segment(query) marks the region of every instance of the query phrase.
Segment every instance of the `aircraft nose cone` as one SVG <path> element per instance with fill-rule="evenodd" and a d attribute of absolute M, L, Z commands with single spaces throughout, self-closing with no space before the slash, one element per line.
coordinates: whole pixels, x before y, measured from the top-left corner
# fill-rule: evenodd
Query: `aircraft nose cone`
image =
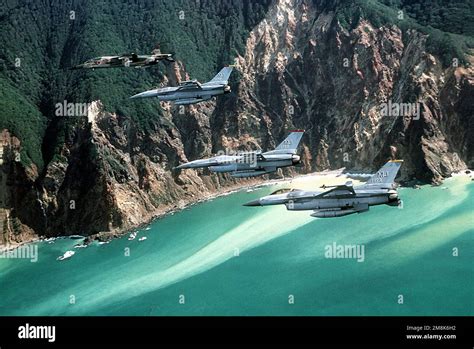
<path fill-rule="evenodd" d="M 129 98 L 132 99 L 143 98 L 143 97 L 142 93 L 141 93 L 134 95 Z"/>
<path fill-rule="evenodd" d="M 157 96 L 157 92 L 153 90 L 154 91 L 146 91 L 135 95 L 130 97 L 130 99 L 145 98 L 149 97 L 153 97 Z"/>
<path fill-rule="evenodd" d="M 252 207 L 257 206 L 261 206 L 260 201 L 259 199 L 255 200 L 254 200 L 247 203 L 243 204 L 243 206 L 247 206 Z"/>
<path fill-rule="evenodd" d="M 173 168 L 175 169 L 183 169 L 188 168 L 187 164 L 188 166 L 187 162 L 186 164 L 183 164 L 176 167 Z"/>

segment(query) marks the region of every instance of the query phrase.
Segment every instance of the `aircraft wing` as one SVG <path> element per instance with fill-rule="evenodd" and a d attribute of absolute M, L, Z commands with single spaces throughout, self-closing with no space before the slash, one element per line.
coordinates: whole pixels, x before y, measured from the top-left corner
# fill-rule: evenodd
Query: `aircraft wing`
<path fill-rule="evenodd" d="M 329 190 L 322 193 L 316 196 L 316 198 L 343 198 L 352 197 L 356 196 L 356 195 L 352 186 L 353 185 L 337 185 L 339 186 L 335 186 Z"/>
<path fill-rule="evenodd" d="M 216 156 L 208 159 L 209 164 L 210 166 L 223 165 L 228 165 L 239 161 L 243 158 L 242 157 L 238 155 L 219 155 L 221 156 Z"/>
<path fill-rule="evenodd" d="M 120 60 L 127 59 L 133 62 L 136 62 L 138 59 L 138 55 L 134 53 L 126 53 L 128 54 L 124 54 L 119 57 L 116 57 Z"/>
<path fill-rule="evenodd" d="M 337 185 L 329 187 L 323 186 L 323 188 L 332 188 L 322 192 L 313 191 L 295 190 L 288 193 L 288 198 L 296 202 L 300 200 L 305 201 L 315 199 L 337 199 L 350 198 L 356 196 L 354 189 L 352 186 L 352 182 L 348 182 L 343 185 Z"/>
<path fill-rule="evenodd" d="M 181 83 L 178 87 L 177 91 L 185 91 L 196 90 L 200 90 L 202 89 L 201 85 L 198 81 L 192 80 L 193 81 L 188 81 Z"/>
<path fill-rule="evenodd" d="M 303 201 L 315 199 L 334 198 L 348 198 L 356 196 L 353 187 L 348 185 L 339 185 L 333 187 L 330 189 L 323 192 L 309 191 L 305 191 L 301 190 L 293 191 L 288 193 L 288 198 L 295 202 L 299 201 L 299 200 Z"/>
<path fill-rule="evenodd" d="M 107 61 L 108 64 L 122 64 L 122 56 L 115 56 L 108 58 Z"/>

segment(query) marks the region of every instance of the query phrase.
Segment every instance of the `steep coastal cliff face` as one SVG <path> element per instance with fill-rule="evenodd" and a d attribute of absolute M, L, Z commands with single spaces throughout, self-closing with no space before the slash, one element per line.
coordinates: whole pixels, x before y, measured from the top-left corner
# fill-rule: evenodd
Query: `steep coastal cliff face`
<path fill-rule="evenodd" d="M 270 9 L 268 16 L 251 33 L 247 42 L 246 55 L 238 58 L 239 69 L 243 76 L 239 86 L 238 124 L 243 130 L 262 129 L 261 134 L 280 132 L 293 126 L 306 129 L 305 145 L 313 156 L 306 162 L 312 170 L 346 167 L 372 170 L 391 156 L 406 160 L 401 172 L 404 179 L 416 178 L 436 182 L 456 171 L 473 165 L 472 133 L 474 70 L 463 66 L 443 68 L 439 59 L 426 51 L 426 36 L 411 29 L 404 33 L 395 25 L 376 27 L 363 18 L 353 30 L 348 31 L 335 19 L 334 12 L 323 10 L 309 1 L 283 0 Z M 397 115 L 396 111 L 384 114 L 384 104 L 405 104 L 417 102 L 419 106 L 420 115 Z"/>
<path fill-rule="evenodd" d="M 37 235 L 104 234 L 111 235 L 138 225 L 161 213 L 178 208 L 222 190 L 255 183 L 268 179 L 235 180 L 226 175 L 210 174 L 208 170 L 172 170 L 180 163 L 227 150 L 270 149 L 279 143 L 291 128 L 306 129 L 301 150 L 304 166 L 279 172 L 271 177 L 342 167 L 373 171 L 389 158 L 405 159 L 401 179 L 408 180 L 415 178 L 430 182 L 438 182 L 453 172 L 474 166 L 473 133 L 474 70 L 466 65 L 443 66 L 438 56 L 427 49 L 427 36 L 416 30 L 403 30 L 393 24 L 377 26 L 363 16 L 352 28 L 343 25 L 337 15 L 338 5 L 327 5 L 325 1 L 279 0 L 271 3 L 257 23 L 252 24 L 241 49 L 236 51 L 236 71 L 231 81 L 233 93 L 213 101 L 185 107 L 146 101 L 139 101 L 153 108 L 145 128 L 124 99 L 124 108 L 110 111 L 108 97 L 94 98 L 94 93 L 79 95 L 82 91 L 94 90 L 100 79 L 64 76 L 58 86 L 74 84 L 79 92 L 69 93 L 69 100 L 88 101 L 87 115 L 67 124 L 51 117 L 43 141 L 44 166 L 20 161 L 15 155 L 21 153 L 24 141 L 5 128 L 0 135 L 3 157 L 0 166 L 0 194 L 1 243 L 25 241 Z M 191 77 L 184 56 L 175 63 L 165 66 L 159 74 L 161 85 L 173 84 Z M 412 105 L 419 107 L 419 113 L 398 113 L 386 105 Z M 156 85 L 157 76 L 132 72 L 131 76 Z M 131 86 L 125 95 L 132 95 L 134 89 L 139 92 L 141 87 Z M 109 72 L 113 78 L 125 72 Z"/>

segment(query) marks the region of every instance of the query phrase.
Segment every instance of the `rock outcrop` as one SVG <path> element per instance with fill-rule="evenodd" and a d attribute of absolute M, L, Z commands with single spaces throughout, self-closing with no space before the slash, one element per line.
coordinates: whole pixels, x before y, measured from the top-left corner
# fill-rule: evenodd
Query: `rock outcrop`
<path fill-rule="evenodd" d="M 402 180 L 416 179 L 437 183 L 453 172 L 474 166 L 473 133 L 474 69 L 462 65 L 445 68 L 437 57 L 426 50 L 426 35 L 414 30 L 403 31 L 395 25 L 376 26 L 363 18 L 354 29 L 348 30 L 340 23 L 332 10 L 316 1 L 278 0 L 271 5 L 265 17 L 249 34 L 244 53 L 236 58 L 237 70 L 230 95 L 212 101 L 186 107 L 163 104 L 161 121 L 144 132 L 130 117 L 105 111 L 101 101 L 92 101 L 87 116 L 74 126 L 57 156 L 53 157 L 40 174 L 34 164 L 25 164 L 14 157 L 21 152 L 21 141 L 4 129 L 0 134 L 2 161 L 0 168 L 0 243 L 29 240 L 36 235 L 56 236 L 73 234 L 110 236 L 139 225 L 163 213 L 202 199 L 220 191 L 262 181 L 269 177 L 237 181 L 226 175 L 211 174 L 206 170 L 173 170 L 179 163 L 210 155 L 222 150 L 270 149 L 279 143 L 292 128 L 306 129 L 301 150 L 303 165 L 300 169 L 287 169 L 271 177 L 342 167 L 371 171 L 390 158 L 403 158 Z M 163 83 L 173 84 L 189 78 L 181 61 L 168 66 Z"/>

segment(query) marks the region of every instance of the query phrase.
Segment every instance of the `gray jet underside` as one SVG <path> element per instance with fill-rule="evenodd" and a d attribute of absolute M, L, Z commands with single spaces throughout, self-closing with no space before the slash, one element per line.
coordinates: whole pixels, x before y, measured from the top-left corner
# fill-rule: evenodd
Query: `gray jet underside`
<path fill-rule="evenodd" d="M 205 83 L 201 83 L 196 80 L 185 81 L 180 83 L 179 86 L 173 87 L 167 87 L 150 90 L 135 95 L 129 98 L 135 99 L 138 98 L 146 98 L 155 97 L 162 101 L 171 101 L 178 105 L 185 105 L 198 103 L 209 100 L 214 97 L 232 92 L 228 84 L 228 80 L 233 69 L 233 67 L 224 67 L 213 79 Z"/>
<path fill-rule="evenodd" d="M 401 160 L 394 160 L 388 162 L 374 175 L 364 184 L 353 187 L 351 181 L 343 185 L 332 186 L 323 188 L 329 190 L 317 191 L 308 191 L 296 189 L 281 189 L 269 195 L 245 204 L 243 206 L 263 206 L 284 204 L 289 211 L 310 210 L 314 210 L 311 216 L 321 218 L 338 217 L 368 211 L 370 206 L 385 204 L 393 206 L 398 206 L 400 202 L 394 181 L 402 162 Z"/>
<path fill-rule="evenodd" d="M 254 177 L 274 172 L 279 168 L 294 166 L 300 162 L 300 156 L 296 154 L 298 146 L 305 131 L 299 130 L 290 132 L 289 136 L 274 150 L 265 152 L 244 152 L 233 155 L 222 155 L 206 159 L 195 160 L 181 165 L 175 169 L 209 168 L 210 172 L 222 173 L 230 173 L 231 176 L 236 178 L 247 177 Z"/>

